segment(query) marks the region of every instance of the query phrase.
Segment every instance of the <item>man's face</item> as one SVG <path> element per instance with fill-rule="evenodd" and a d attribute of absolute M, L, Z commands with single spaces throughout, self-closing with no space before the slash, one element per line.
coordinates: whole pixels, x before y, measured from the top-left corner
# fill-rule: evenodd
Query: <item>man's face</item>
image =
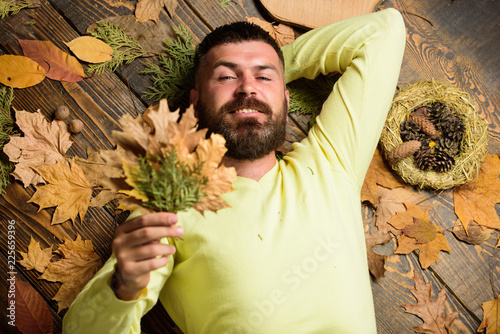
<path fill-rule="evenodd" d="M 226 140 L 228 151 L 225 155 L 238 160 L 256 160 L 272 152 L 283 143 L 285 133 L 288 105 L 288 93 L 285 89 L 283 72 L 279 58 L 274 49 L 266 43 L 257 41 L 218 45 L 210 50 L 201 64 L 197 79 L 197 86 L 191 93 L 191 101 L 194 105 L 199 119 L 200 127 L 207 127 L 210 131 L 222 134 Z"/>

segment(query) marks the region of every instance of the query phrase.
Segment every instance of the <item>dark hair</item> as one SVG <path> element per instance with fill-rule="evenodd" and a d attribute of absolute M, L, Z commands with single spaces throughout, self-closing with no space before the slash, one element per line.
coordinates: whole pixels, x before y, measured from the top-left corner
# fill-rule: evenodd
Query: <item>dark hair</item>
<path fill-rule="evenodd" d="M 276 40 L 269 35 L 269 33 L 257 25 L 249 22 L 242 21 L 224 25 L 217 28 L 206 36 L 201 43 L 197 46 L 194 58 L 194 72 L 196 77 L 200 64 L 210 49 L 218 45 L 232 43 L 239 43 L 247 41 L 260 41 L 269 44 L 276 52 L 283 67 L 284 65 L 284 59 L 283 54 Z"/>

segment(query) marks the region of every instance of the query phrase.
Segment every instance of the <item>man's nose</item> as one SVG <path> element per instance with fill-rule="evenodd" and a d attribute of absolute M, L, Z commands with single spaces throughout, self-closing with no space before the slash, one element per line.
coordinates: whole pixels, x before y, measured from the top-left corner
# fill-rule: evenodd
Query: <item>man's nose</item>
<path fill-rule="evenodd" d="M 254 78 L 252 76 L 248 75 L 242 75 L 240 79 L 240 84 L 237 91 L 238 95 L 243 95 L 247 96 L 254 95 L 256 94 L 256 90 Z"/>

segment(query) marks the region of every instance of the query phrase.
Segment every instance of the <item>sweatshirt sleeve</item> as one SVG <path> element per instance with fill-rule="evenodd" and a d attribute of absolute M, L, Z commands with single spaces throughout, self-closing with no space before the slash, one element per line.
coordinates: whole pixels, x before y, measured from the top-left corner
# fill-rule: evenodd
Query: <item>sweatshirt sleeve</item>
<path fill-rule="evenodd" d="M 68 310 L 63 320 L 63 333 L 72 334 L 101 334 L 141 333 L 140 326 L 141 317 L 148 312 L 156 303 L 160 292 L 169 276 L 173 267 L 173 256 L 170 257 L 167 265 L 159 269 L 152 272 L 150 282 L 147 287 L 143 290 L 137 300 L 129 301 L 124 301 L 117 298 L 111 289 L 110 285 L 110 281 L 114 271 L 116 259 L 113 253 L 105 264 L 79 294 Z M 167 243 L 167 238 L 161 241 Z"/>
<path fill-rule="evenodd" d="M 382 11 L 337 22 L 308 32 L 289 45 L 283 47 L 287 82 L 303 77 L 311 80 L 319 75 L 337 72 L 342 74 L 325 103 L 314 127 L 310 130 L 309 136 L 302 142 L 306 145 L 318 146 L 332 164 L 348 173 L 357 185 L 361 186 L 380 136 L 395 90 L 403 57 L 406 33 L 401 15 L 396 9 L 387 9 Z"/>

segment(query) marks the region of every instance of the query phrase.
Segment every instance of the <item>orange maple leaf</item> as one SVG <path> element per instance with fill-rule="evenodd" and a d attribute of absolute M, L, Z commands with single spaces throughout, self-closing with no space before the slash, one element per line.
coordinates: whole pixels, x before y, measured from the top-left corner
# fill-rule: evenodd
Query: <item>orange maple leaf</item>
<path fill-rule="evenodd" d="M 481 332 L 486 329 L 486 334 L 496 334 L 500 333 L 500 294 L 496 299 L 486 302 L 482 304 L 483 314 L 483 320 L 476 332 Z"/>
<path fill-rule="evenodd" d="M 51 262 L 39 279 L 44 279 L 53 282 L 63 282 L 53 299 L 58 301 L 58 312 L 69 307 L 74 300 L 87 283 L 93 278 L 95 274 L 102 266 L 102 262 L 99 256 L 94 252 L 93 245 L 91 240 L 82 240 L 79 234 L 75 240 L 65 239 L 64 243 L 60 245 L 56 252 L 62 256 L 62 260 Z"/>
<path fill-rule="evenodd" d="M 431 241 L 424 243 L 419 242 L 413 237 L 402 235 L 398 238 L 398 247 L 395 252 L 397 254 L 408 254 L 414 250 L 419 249 L 419 260 L 423 269 L 425 269 L 433 263 L 437 263 L 439 258 L 439 251 L 444 251 L 451 252 L 449 245 L 446 238 L 442 232 L 442 229 L 431 223 L 426 223 L 427 226 L 436 230 L 435 236 Z M 408 211 L 398 213 L 394 218 L 389 221 L 389 224 L 400 230 L 403 230 L 409 226 L 414 225 L 414 217 L 419 221 L 430 221 L 428 214 L 419 207 L 411 203 L 404 203 Z M 423 230 L 419 225 L 412 230 Z M 430 234 L 427 230 L 427 234 Z"/>
<path fill-rule="evenodd" d="M 44 179 L 31 168 L 47 164 L 54 164 L 64 157 L 67 151 L 73 143 L 70 140 L 70 133 L 64 121 L 53 120 L 50 124 L 40 112 L 32 113 L 22 110 L 16 112 L 16 123 L 24 134 L 24 137 L 11 136 L 10 140 L 4 147 L 4 151 L 12 162 L 17 163 L 14 171 L 12 174 L 15 178 L 21 180 L 26 187 L 40 183 L 45 183 Z"/>
<path fill-rule="evenodd" d="M 500 171 L 500 156 L 487 154 L 478 177 L 476 180 L 462 186 L 455 188 L 453 192 L 454 198 L 455 212 L 466 230 L 470 221 L 474 221 L 478 224 L 496 229 L 500 229 L 500 218 L 496 212 L 495 205 L 500 202 L 500 181 L 499 177 Z"/>
<path fill-rule="evenodd" d="M 71 167 L 61 162 L 54 165 L 44 165 L 34 168 L 47 182 L 48 184 L 40 186 L 36 186 L 37 191 L 28 202 L 33 202 L 39 205 L 41 210 L 48 207 L 57 207 L 52 218 L 51 225 L 63 223 L 69 219 L 74 222 L 78 214 L 83 222 L 83 220 L 88 208 L 91 198 L 93 190 L 80 167 L 72 160 L 70 161 Z"/>
<path fill-rule="evenodd" d="M 17 261 L 28 270 L 34 269 L 42 274 L 49 264 L 52 256 L 52 246 L 42 249 L 38 241 L 37 241 L 31 236 L 30 242 L 27 253 L 21 251 L 19 252 L 23 257 L 24 259 Z"/>
<path fill-rule="evenodd" d="M 448 330 L 452 323 L 458 316 L 461 312 L 457 311 L 450 314 L 445 317 L 443 313 L 446 300 L 446 292 L 444 288 L 440 290 L 435 300 L 433 302 L 431 298 L 432 292 L 432 283 L 424 284 L 422 276 L 415 271 L 414 272 L 415 289 L 410 290 L 417 300 L 417 304 L 413 305 L 407 304 L 402 306 L 407 312 L 415 315 L 421 318 L 424 322 L 423 324 L 413 328 L 419 333 L 425 333 L 436 334 L 448 332 Z"/>
<path fill-rule="evenodd" d="M 269 22 L 256 17 L 247 17 L 246 20 L 251 23 L 258 25 L 270 34 L 278 43 L 280 47 L 282 47 L 289 44 L 295 40 L 295 33 L 292 27 L 281 23 L 277 25 L 275 25 Z"/>
<path fill-rule="evenodd" d="M 392 189 L 394 188 L 406 186 L 406 184 L 396 177 L 395 173 L 391 170 L 382 156 L 379 149 L 377 148 L 374 154 L 370 165 L 364 180 L 361 192 L 361 202 L 368 201 L 375 206 L 377 205 L 380 197 L 379 186 Z"/>

